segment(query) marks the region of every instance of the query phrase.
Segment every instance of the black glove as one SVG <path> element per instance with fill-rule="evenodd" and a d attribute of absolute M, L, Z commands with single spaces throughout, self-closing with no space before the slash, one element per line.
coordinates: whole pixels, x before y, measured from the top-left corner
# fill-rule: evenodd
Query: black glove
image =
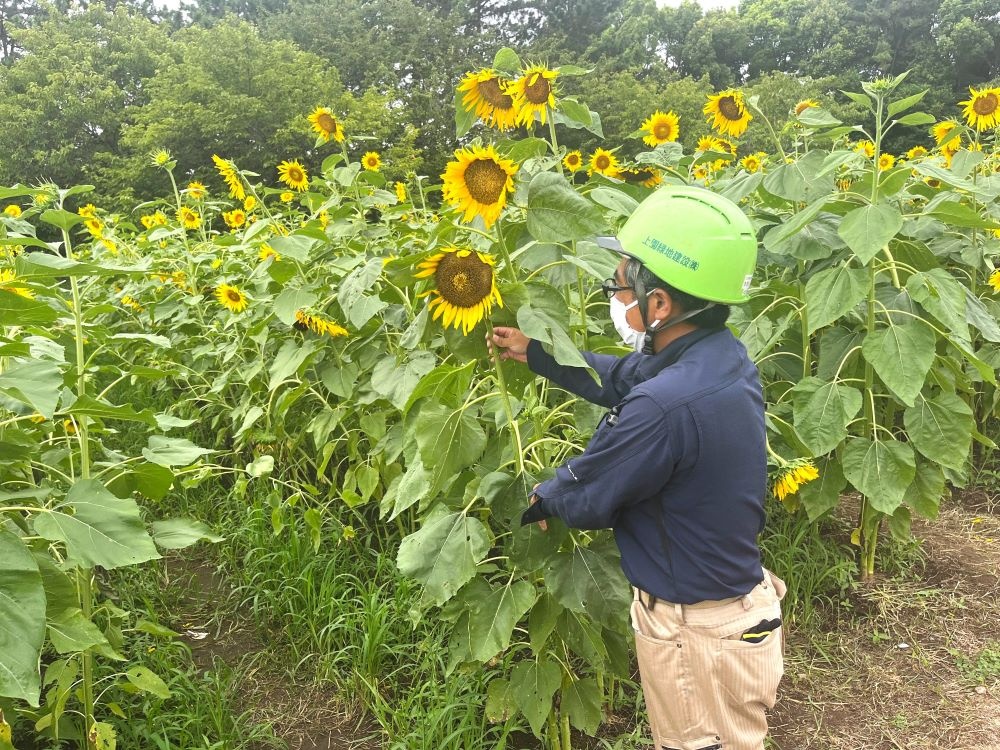
<path fill-rule="evenodd" d="M 536 502 L 529 506 L 521 515 L 521 524 L 522 526 L 549 518 L 551 514 L 544 510 L 543 501 L 540 497 Z"/>

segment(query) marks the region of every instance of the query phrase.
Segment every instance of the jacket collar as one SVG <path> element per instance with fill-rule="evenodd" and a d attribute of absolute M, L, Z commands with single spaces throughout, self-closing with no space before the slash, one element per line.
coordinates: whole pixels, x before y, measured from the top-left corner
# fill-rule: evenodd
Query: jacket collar
<path fill-rule="evenodd" d="M 700 341 L 708 337 L 728 329 L 723 328 L 700 328 L 674 340 L 658 353 L 651 355 L 643 355 L 637 369 L 640 376 L 639 380 L 644 381 L 650 379 L 662 370 L 677 362 L 685 352 Z"/>

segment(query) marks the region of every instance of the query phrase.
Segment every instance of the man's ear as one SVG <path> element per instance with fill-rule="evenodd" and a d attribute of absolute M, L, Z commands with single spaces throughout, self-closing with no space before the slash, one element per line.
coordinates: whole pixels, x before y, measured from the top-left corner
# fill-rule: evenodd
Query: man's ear
<path fill-rule="evenodd" d="M 675 313 L 673 300 L 665 290 L 657 288 L 650 297 L 653 302 L 652 311 L 655 317 L 664 320 L 669 319 Z"/>

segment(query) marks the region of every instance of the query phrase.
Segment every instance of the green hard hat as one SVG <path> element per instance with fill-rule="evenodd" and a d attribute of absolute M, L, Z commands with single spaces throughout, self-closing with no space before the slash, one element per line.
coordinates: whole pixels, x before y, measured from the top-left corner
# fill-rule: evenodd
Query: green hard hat
<path fill-rule="evenodd" d="M 700 187 L 667 185 L 662 187 L 641 202 L 624 224 L 616 237 L 597 237 L 598 245 L 638 260 L 656 276 L 674 288 L 700 299 L 720 303 L 738 303 L 746 301 L 757 258 L 757 242 L 750 220 L 736 204 L 721 195 Z"/>

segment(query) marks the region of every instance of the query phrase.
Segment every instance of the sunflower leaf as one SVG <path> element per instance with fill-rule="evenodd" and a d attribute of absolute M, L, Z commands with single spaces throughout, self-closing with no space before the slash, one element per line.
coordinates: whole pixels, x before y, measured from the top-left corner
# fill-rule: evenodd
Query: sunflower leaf
<path fill-rule="evenodd" d="M 575 191 L 563 176 L 550 172 L 540 172 L 531 180 L 528 190 L 527 227 L 530 234 L 540 242 L 562 242 L 594 236 L 606 226 L 602 209 Z"/>

